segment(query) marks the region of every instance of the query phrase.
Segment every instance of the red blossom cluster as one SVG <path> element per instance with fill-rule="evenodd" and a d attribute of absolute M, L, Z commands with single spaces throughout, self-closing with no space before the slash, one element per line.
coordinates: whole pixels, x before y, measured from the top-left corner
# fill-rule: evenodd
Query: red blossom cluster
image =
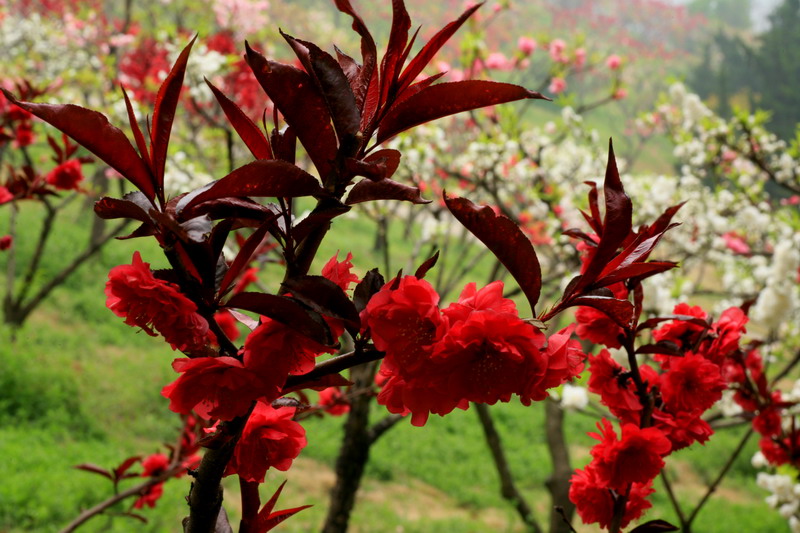
<path fill-rule="evenodd" d="M 469 402 L 488 403 L 507 402 L 515 393 L 525 405 L 547 398 L 547 389 L 560 385 L 582 372 L 584 355 L 576 341 L 569 341 L 571 328 L 551 336 L 549 343 L 541 331 L 520 318 L 514 302 L 502 296 L 503 282 L 496 281 L 478 291 L 474 282 L 468 284 L 457 301 L 443 310 L 438 307 L 439 296 L 427 281 L 408 276 L 388 283 L 371 299 L 364 312 L 362 322 L 368 325 L 375 347 L 387 353 L 379 371 L 384 384 L 377 401 L 393 413 L 412 414 L 412 425 L 423 426 L 431 413 L 444 415 L 456 408 L 466 409 Z"/>
<path fill-rule="evenodd" d="M 595 356 L 590 356 L 588 387 L 619 421 L 622 436 L 618 437 L 610 421 L 603 419 L 599 434 L 592 435 L 600 441 L 591 451 L 593 459 L 585 468 L 576 472 L 571 481 L 570 497 L 584 523 L 597 523 L 607 529 L 616 518 L 618 528 L 623 528 L 651 506 L 646 497 L 653 492 L 652 482 L 664 466 L 664 457 L 696 442 L 705 443 L 714 432 L 702 415 L 720 399 L 730 380 L 730 369 L 739 351 L 739 344 L 747 319 L 740 308 L 731 308 L 725 311 L 717 322 L 710 323 L 708 315 L 699 307 L 679 303 L 671 317 L 654 318 L 638 327 L 637 333 L 657 325 L 652 335 L 656 343 L 638 348 L 638 354 L 652 354 L 659 368 L 638 361 L 635 353 L 630 350 L 629 365 L 624 367 L 605 349 Z M 627 351 L 632 347 L 622 330 L 604 339 L 608 346 L 625 346 Z M 587 320 L 585 331 L 599 331 Z"/>
<path fill-rule="evenodd" d="M 160 333 L 173 348 L 188 352 L 203 350 L 207 342 L 208 332 L 208 322 L 197 311 L 197 305 L 182 294 L 179 287 L 175 284 L 155 277 L 149 267 L 149 263 L 144 263 L 138 250 L 133 256 L 132 264 L 115 266 L 109 273 L 109 278 L 105 290 L 107 307 L 118 316 L 125 318 L 125 324 L 140 328 L 153 337 Z"/>

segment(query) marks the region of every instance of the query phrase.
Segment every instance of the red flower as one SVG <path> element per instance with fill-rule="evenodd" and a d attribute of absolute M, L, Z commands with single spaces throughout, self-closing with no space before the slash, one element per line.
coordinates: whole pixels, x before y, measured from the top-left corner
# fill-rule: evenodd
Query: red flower
<path fill-rule="evenodd" d="M 237 474 L 245 480 L 260 483 L 264 482 L 266 471 L 270 468 L 286 471 L 307 443 L 304 427 L 293 420 L 295 409 L 291 407 L 282 407 L 275 409 L 271 405 L 259 402 L 248 419 L 231 460 L 228 464 L 225 475 Z"/>
<path fill-rule="evenodd" d="M 350 271 L 353 267 L 352 260 L 352 253 L 348 252 L 345 261 L 337 262 L 338 256 L 338 252 L 322 267 L 321 275 L 337 284 L 342 290 L 347 291 L 351 283 L 358 283 L 359 277 Z"/>
<path fill-rule="evenodd" d="M 329 387 L 319 392 L 319 405 L 328 413 L 334 416 L 338 416 L 349 412 L 350 408 L 349 400 L 342 393 L 340 387 Z"/>
<path fill-rule="evenodd" d="M 662 397 L 669 411 L 674 413 L 705 411 L 721 398 L 722 392 L 726 387 L 718 366 L 699 354 L 688 353 L 683 357 L 676 357 L 672 358 L 669 369 L 661 378 L 660 385 Z"/>
<path fill-rule="evenodd" d="M 618 337 L 624 332 L 616 323 L 603 312 L 591 307 L 581 306 L 575 311 L 575 320 L 577 324 L 576 334 L 579 338 L 603 345 L 609 348 L 620 348 L 621 344 Z M 627 292 L 621 282 L 608 287 L 613 291 L 615 299 L 627 299 Z"/>
<path fill-rule="evenodd" d="M 443 325 L 438 306 L 439 297 L 429 282 L 410 276 L 400 279 L 397 289 L 391 291 L 392 280 L 371 298 L 362 315 L 362 323 L 367 324 L 370 330 L 375 347 L 387 354 L 382 364 L 392 371 L 406 377 L 418 374 L 427 362 L 434 342 L 440 338 Z"/>
<path fill-rule="evenodd" d="M 169 458 L 165 455 L 161 453 L 156 453 L 149 456 L 142 461 L 143 472 L 142 473 L 142 477 L 154 477 L 159 475 L 164 472 L 169 465 Z"/>
<path fill-rule="evenodd" d="M 206 344 L 208 335 L 208 322 L 196 312 L 198 307 L 180 292 L 177 286 L 154 277 L 149 268 L 149 263 L 144 263 L 138 251 L 133 254 L 132 265 L 120 265 L 111 269 L 105 291 L 107 297 L 106 306 L 118 316 L 125 318 L 125 323 L 140 328 L 152 336 L 156 336 L 155 331 L 163 335 L 166 341 L 170 343 L 173 349 L 189 352 L 203 348 Z"/>
<path fill-rule="evenodd" d="M 60 164 L 51 171 L 46 177 L 46 181 L 60 190 L 77 190 L 78 184 L 82 181 L 84 177 L 82 173 L 81 164 L 79 160 L 75 159 L 70 159 Z"/>
<path fill-rule="evenodd" d="M 748 318 L 740 308 L 733 307 L 724 311 L 720 317 L 719 321 L 713 325 L 712 330 L 716 335 L 716 337 L 704 355 L 715 363 L 720 364 L 724 358 L 729 356 L 732 352 L 738 349 L 741 336 L 746 330 L 744 326 L 748 323 Z"/>
<path fill-rule="evenodd" d="M 586 356 L 583 352 L 579 342 L 571 339 L 571 335 L 575 328 L 574 324 L 550 336 L 547 341 L 547 346 L 545 350 L 545 357 L 547 361 L 547 370 L 536 385 L 542 390 L 558 386 L 580 374 L 583 370 Z M 536 401 L 545 397 L 535 397 L 531 395 Z"/>
<path fill-rule="evenodd" d="M 247 286 L 259 280 L 257 276 L 258 270 L 255 266 L 250 268 L 246 269 L 244 273 L 240 276 L 236 284 L 233 289 L 233 294 L 237 294 L 246 290 Z"/>
<path fill-rule="evenodd" d="M 466 319 L 451 326 L 444 337 L 435 347 L 432 359 L 436 365 L 431 371 L 447 377 L 445 394 L 456 400 L 463 399 L 475 402 L 493 404 L 499 401 L 508 402 L 513 392 L 523 396 L 523 401 L 534 399 L 543 399 L 547 394 L 539 384 L 547 371 L 547 358 L 541 350 L 546 339 L 541 332 L 513 314 L 488 310 L 478 310 L 471 313 Z M 533 375 L 540 379 L 534 384 L 529 384 Z"/>
<path fill-rule="evenodd" d="M 6 186 L 0 186 L 0 205 L 9 202 L 14 199 L 14 196 Z"/>
<path fill-rule="evenodd" d="M 663 456 L 671 451 L 671 443 L 658 428 L 648 428 L 642 429 L 633 424 L 623 424 L 622 435 L 619 440 L 610 421 L 603 419 L 598 425 L 601 434 L 592 433 L 589 435 L 601 441 L 590 450 L 593 457 L 592 466 L 603 485 L 623 494 L 631 483 L 646 483 L 655 478 L 664 466 Z"/>
<path fill-rule="evenodd" d="M 282 387 L 288 374 L 297 375 L 304 374 L 314 369 L 316 357 L 322 353 L 334 351 L 334 348 L 324 346 L 281 323 L 266 317 L 261 317 L 261 324 L 247 336 L 244 346 L 244 362 L 248 369 L 261 375 L 264 380 Z"/>
<path fill-rule="evenodd" d="M 137 499 L 133 505 L 133 509 L 142 509 L 145 505 L 153 509 L 163 493 L 163 489 L 164 481 L 151 486 Z"/>
<path fill-rule="evenodd" d="M 596 356 L 589 356 L 590 376 L 587 384 L 590 392 L 600 395 L 602 403 L 608 407 L 614 415 L 623 420 L 629 422 L 638 421 L 638 415 L 643 407 L 636 393 L 635 388 L 627 370 L 612 359 L 610 353 L 604 349 Z"/>
<path fill-rule="evenodd" d="M 685 320 L 673 320 L 666 323 L 653 331 L 653 338 L 657 341 L 665 340 L 674 342 L 688 350 L 695 344 L 698 335 L 704 331 L 704 327 Z M 700 306 L 690 306 L 685 303 L 679 303 L 672 312 L 676 315 L 689 316 L 705 320 L 709 317 Z"/>
<path fill-rule="evenodd" d="M 182 374 L 177 380 L 162 389 L 162 395 L 170 399 L 169 409 L 180 414 L 188 414 L 193 410 L 200 416 L 207 419 L 231 420 L 248 412 L 254 400 L 263 396 L 271 400 L 279 395 L 281 384 L 266 382 L 233 357 L 201 357 L 192 359 L 176 359 L 173 363 L 173 368 Z"/>
<path fill-rule="evenodd" d="M 228 311 L 224 309 L 215 313 L 214 317 L 221 330 L 229 340 L 234 341 L 240 336 L 240 332 L 237 326 L 237 319 Z M 212 342 L 216 342 L 216 337 L 214 337 Z"/>
<path fill-rule="evenodd" d="M 13 237 L 10 235 L 7 235 L 0 237 L 0 251 L 4 251 L 10 249 L 13 244 Z"/>
<path fill-rule="evenodd" d="M 700 412 L 693 413 L 683 412 L 674 415 L 657 410 L 653 413 L 653 417 L 656 423 L 655 427 L 662 431 L 667 437 L 672 445 L 673 452 L 687 447 L 695 442 L 703 444 L 707 441 L 714 432 L 707 422 L 702 419 Z"/>
<path fill-rule="evenodd" d="M 584 524 L 597 523 L 603 528 L 609 528 L 614 515 L 615 498 L 619 498 L 609 488 L 605 487 L 590 464 L 583 470 L 576 470 L 570 481 L 569 499 L 576 505 L 576 510 Z M 646 499 L 653 491 L 651 482 L 645 483 L 634 483 L 628 495 L 621 527 L 625 527 L 633 520 L 637 520 L 652 504 Z"/>
<path fill-rule="evenodd" d="M 378 403 L 385 406 L 389 412 L 404 415 L 411 413 L 411 424 L 418 427 L 424 426 L 430 414 L 436 414 L 443 416 L 451 412 L 456 408 L 466 410 L 470 404 L 467 399 L 453 397 L 449 394 L 442 392 L 446 390 L 446 376 L 440 373 L 433 372 L 425 376 L 407 381 L 398 375 L 393 375 L 382 365 L 379 376 L 387 378 L 377 399 Z"/>

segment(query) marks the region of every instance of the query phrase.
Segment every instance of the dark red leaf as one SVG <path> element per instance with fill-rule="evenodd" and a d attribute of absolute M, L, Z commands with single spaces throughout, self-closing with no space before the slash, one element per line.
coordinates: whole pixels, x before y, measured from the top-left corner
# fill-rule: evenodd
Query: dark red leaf
<path fill-rule="evenodd" d="M 151 236 L 155 234 L 155 229 L 152 223 L 144 223 L 131 233 L 125 236 L 115 237 L 119 240 L 124 240 L 136 238 L 145 237 Z"/>
<path fill-rule="evenodd" d="M 129 468 L 141 460 L 141 456 L 132 456 L 123 461 L 120 465 L 115 468 L 113 473 L 115 479 L 119 479 L 126 473 Z"/>
<path fill-rule="evenodd" d="M 321 344 L 327 346 L 332 346 L 335 342 L 331 337 L 330 329 L 319 313 L 305 307 L 297 301 L 288 297 L 262 293 L 243 292 L 233 296 L 225 305 L 225 307 L 237 308 L 261 314 L 279 322 Z"/>
<path fill-rule="evenodd" d="M 94 204 L 94 212 L 102 219 L 106 219 L 127 218 L 137 220 L 146 223 L 152 223 L 147 211 L 153 207 L 144 195 L 140 191 L 135 191 L 127 194 L 121 199 L 106 197 L 102 198 Z"/>
<path fill-rule="evenodd" d="M 110 471 L 99 466 L 89 463 L 82 463 L 84 464 L 75 465 L 74 468 L 97 474 L 107 478 L 113 481 L 114 477 Z"/>
<path fill-rule="evenodd" d="M 118 172 L 144 193 L 147 198 L 151 200 L 155 197 L 155 185 L 148 167 L 123 132 L 111 124 L 103 114 L 74 105 L 40 104 L 17 101 L 6 89 L 0 89 L 10 101 L 70 136 L 77 142 Z"/>
<path fill-rule="evenodd" d="M 355 87 L 361 68 L 355 61 L 353 58 L 341 51 L 338 47 L 334 46 L 337 56 L 337 60 L 353 90 L 355 96 Z"/>
<path fill-rule="evenodd" d="M 289 279 L 283 282 L 283 288 L 292 294 L 292 297 L 325 316 L 341 319 L 356 327 L 360 327 L 359 313 L 345 292 L 334 282 L 322 276 L 315 276 L 308 275 Z"/>
<path fill-rule="evenodd" d="M 122 90 L 130 125 L 136 144 L 138 148 L 140 157 L 144 160 L 145 164 L 152 170 L 152 164 L 147 144 L 134 113 L 132 105 L 126 92 L 123 86 L 119 86 Z"/>
<path fill-rule="evenodd" d="M 636 349 L 636 354 L 662 354 L 680 357 L 684 355 L 684 354 L 679 345 L 672 341 L 667 340 L 663 340 L 653 344 L 643 345 Z"/>
<path fill-rule="evenodd" d="M 403 64 L 411 21 L 404 4 L 404 0 L 392 0 L 393 13 L 391 30 L 386 52 L 381 62 L 381 101 L 387 101 L 390 92 L 390 88 L 397 89 L 397 84 Z"/>
<path fill-rule="evenodd" d="M 401 154 L 399 151 L 392 149 L 382 149 L 372 153 L 363 160 L 364 163 L 371 165 L 378 165 L 383 168 L 382 173 L 382 177 L 379 179 L 391 178 L 399 166 L 401 158 Z"/>
<path fill-rule="evenodd" d="M 270 225 L 266 223 L 260 226 L 256 231 L 251 234 L 242 246 L 220 284 L 217 294 L 224 295 L 233 282 L 250 263 L 253 258 L 253 255 L 263 241 L 266 235 Z"/>
<path fill-rule="evenodd" d="M 688 322 L 695 325 L 705 328 L 710 328 L 710 325 L 707 320 L 689 315 L 667 315 L 665 316 L 655 317 L 648 320 L 638 326 L 637 331 L 655 327 L 665 321 L 673 321 L 671 320 Z"/>
<path fill-rule="evenodd" d="M 292 516 L 305 509 L 312 507 L 312 505 L 303 505 L 295 508 L 277 511 L 271 514 L 263 520 L 259 520 L 258 533 L 264 533 L 271 530 L 278 525 Z"/>
<path fill-rule="evenodd" d="M 605 207 L 605 218 L 603 222 L 603 230 L 595 252 L 584 272 L 580 282 L 573 288 L 573 292 L 579 292 L 596 281 L 603 270 L 617 255 L 617 250 L 631 234 L 632 224 L 632 204 L 630 198 L 626 195 L 619 176 L 613 151 L 613 147 L 610 142 L 608 161 L 604 185 Z M 592 206 L 593 216 L 600 217 Z M 594 187 L 590 193 L 590 203 L 591 205 Z M 573 293 L 565 293 L 566 298 Z"/>
<path fill-rule="evenodd" d="M 353 186 L 348 195 L 345 202 L 348 206 L 368 201 L 379 200 L 396 200 L 407 201 L 416 204 L 426 204 L 432 202 L 422 198 L 418 188 L 402 184 L 389 179 L 384 179 L 380 181 L 373 181 L 369 179 L 362 179 Z"/>
<path fill-rule="evenodd" d="M 633 529 L 630 533 L 659 533 L 675 531 L 679 531 L 679 528 L 661 519 L 653 520 L 640 525 Z"/>
<path fill-rule="evenodd" d="M 351 85 L 358 107 L 361 111 L 362 119 L 362 129 L 366 119 L 370 120 L 375 111 L 376 104 L 367 105 L 368 95 L 371 86 L 377 87 L 377 48 L 374 40 L 364 22 L 351 5 L 349 0 L 335 0 L 336 7 L 342 12 L 350 16 L 353 20 L 352 28 L 361 36 L 361 43 L 362 65 L 358 71 L 357 78 Z M 348 69 L 343 67 L 346 73 Z"/>
<path fill-rule="evenodd" d="M 171 130 L 183 83 L 184 76 L 189 54 L 197 37 L 196 35 L 182 51 L 169 73 L 160 87 L 155 100 L 151 136 L 151 157 L 153 173 L 156 180 L 156 188 L 159 195 L 163 194 L 163 181 L 169 141 Z"/>
<path fill-rule="evenodd" d="M 652 261 L 644 263 L 636 263 L 620 267 L 609 275 L 600 277 L 592 286 L 608 286 L 621 281 L 632 279 L 641 280 L 659 273 L 675 268 L 679 264 L 672 262 L 660 262 Z"/>
<path fill-rule="evenodd" d="M 524 99 L 547 99 L 540 94 L 517 85 L 483 80 L 466 80 L 431 85 L 391 108 L 385 117 L 381 120 L 378 130 L 377 143 L 382 143 L 401 132 L 413 127 L 439 118 L 474 109 Z"/>
<path fill-rule="evenodd" d="M 479 207 L 464 198 L 449 198 L 445 197 L 445 203 L 453 215 L 471 232 L 488 247 L 516 280 L 526 297 L 535 315 L 535 306 L 539 299 L 542 281 L 540 265 L 535 251 L 530 241 L 513 221 L 502 215 L 496 215 L 490 206 Z"/>
<path fill-rule="evenodd" d="M 479 3 L 469 8 L 456 20 L 449 23 L 432 37 L 423 47 L 411 61 L 399 77 L 397 94 L 399 95 L 406 88 L 411 85 L 432 59 L 441 48 L 463 24 L 483 3 Z"/>
<path fill-rule="evenodd" d="M 415 95 L 424 89 L 428 87 L 441 78 L 447 73 L 445 72 L 440 72 L 411 85 L 397 98 L 393 105 L 397 105 L 402 102 Z"/>
<path fill-rule="evenodd" d="M 242 140 L 256 159 L 273 159 L 272 151 L 268 140 L 262 131 L 237 105 L 206 79 L 206 83 L 211 89 L 228 120 Z"/>
<path fill-rule="evenodd" d="M 383 277 L 376 268 L 369 271 L 367 273 L 357 285 L 354 290 L 353 296 L 353 300 L 357 310 L 361 312 L 367 305 L 372 296 L 378 292 L 385 285 L 385 281 Z"/>
<path fill-rule="evenodd" d="M 260 84 L 300 141 L 320 174 L 323 181 L 333 169 L 332 164 L 337 154 L 337 143 L 329 112 L 325 100 L 307 73 L 295 67 L 268 60 L 246 44 L 246 60 Z"/>
<path fill-rule="evenodd" d="M 326 103 L 340 144 L 349 138 L 355 137 L 359 130 L 361 121 L 359 109 L 356 104 L 355 97 L 345 74 L 338 62 L 330 55 L 311 42 L 299 40 L 280 32 L 298 54 L 307 71 L 315 80 Z"/>
<path fill-rule="evenodd" d="M 259 520 L 265 519 L 269 515 L 271 514 L 278 499 L 287 481 L 284 481 L 278 488 L 275 492 L 265 504 L 259 512 Z"/>
<path fill-rule="evenodd" d="M 273 129 L 270 136 L 270 140 L 275 158 L 291 163 L 295 163 L 297 138 L 292 128 L 287 126 L 282 130 Z"/>
<path fill-rule="evenodd" d="M 350 211 L 351 207 L 340 203 L 329 202 L 324 205 L 319 205 L 311 213 L 296 224 L 292 229 L 292 236 L 297 243 L 301 243 L 312 231 L 326 224 L 329 224 L 332 219 Z"/>
<path fill-rule="evenodd" d="M 205 201 L 228 197 L 282 197 L 323 196 L 327 193 L 319 184 L 316 178 L 296 166 L 281 160 L 257 160 L 235 170 L 225 177 L 217 181 L 209 188 L 195 197 L 182 208 L 188 209 Z"/>
<path fill-rule="evenodd" d="M 416 271 L 414 275 L 417 279 L 423 279 L 429 270 L 435 265 L 438 260 L 439 256 L 439 250 L 434 255 L 421 264 Z"/>
<path fill-rule="evenodd" d="M 326 388 L 333 387 L 351 386 L 353 383 L 339 374 L 330 374 L 318 379 L 303 383 L 292 387 L 292 386 L 282 389 L 281 394 L 283 395 L 303 389 L 322 390 Z M 302 375 L 296 377 L 301 381 Z"/>
<path fill-rule="evenodd" d="M 622 328 L 630 328 L 634 315 L 634 305 L 629 301 L 603 296 L 588 295 L 575 298 L 570 304 L 574 306 L 586 306 L 594 308 L 604 313 Z"/>
<path fill-rule="evenodd" d="M 240 226 L 254 227 L 268 221 L 273 221 L 278 215 L 269 207 L 275 204 L 262 205 L 247 198 L 223 198 L 215 200 L 210 200 L 186 210 L 180 211 L 181 219 L 203 215 L 207 215 L 214 220 L 233 218 Z"/>

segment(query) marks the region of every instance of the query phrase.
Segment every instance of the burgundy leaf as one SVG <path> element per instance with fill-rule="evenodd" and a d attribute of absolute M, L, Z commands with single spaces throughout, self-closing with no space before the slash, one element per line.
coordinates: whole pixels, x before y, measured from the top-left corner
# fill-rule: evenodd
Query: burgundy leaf
<path fill-rule="evenodd" d="M 535 251 L 530 241 L 513 221 L 502 215 L 496 215 L 490 206 L 479 207 L 464 198 L 449 198 L 445 196 L 445 203 L 453 215 L 471 232 L 488 247 L 516 280 L 526 297 L 535 315 L 535 306 L 539 299 L 542 281 L 540 265 Z"/>
<path fill-rule="evenodd" d="M 638 326 L 637 331 L 640 331 L 645 329 L 652 328 L 665 321 L 673 321 L 671 320 L 688 322 L 695 325 L 705 328 L 709 328 L 710 324 L 705 319 L 689 315 L 669 315 L 665 316 L 655 317 L 646 321 Z"/>
<path fill-rule="evenodd" d="M 416 204 L 426 204 L 432 202 L 422 198 L 418 188 L 402 184 L 389 179 L 384 179 L 380 181 L 373 181 L 369 179 L 363 179 L 355 184 L 350 191 L 345 202 L 348 206 L 368 201 L 379 200 L 396 200 L 407 201 Z"/>
<path fill-rule="evenodd" d="M 132 105 L 126 92 L 124 87 L 120 86 L 124 99 L 130 125 L 136 144 L 138 148 L 140 157 L 144 160 L 145 164 L 152 170 L 152 164 L 146 141 L 136 119 Z"/>
<path fill-rule="evenodd" d="M 40 104 L 17 101 L 6 89 L 0 89 L 10 101 L 70 136 L 77 142 L 118 172 L 144 193 L 147 198 L 151 200 L 155 197 L 155 185 L 148 167 L 123 132 L 111 124 L 103 114 L 74 105 Z"/>
<path fill-rule="evenodd" d="M 163 195 L 163 183 L 169 140 L 176 109 L 181 91 L 189 54 L 197 37 L 196 35 L 182 51 L 160 88 L 157 94 L 154 106 L 150 148 L 153 173 L 156 180 L 156 188 L 159 195 Z"/>
<path fill-rule="evenodd" d="M 393 149 L 382 149 L 372 153 L 362 161 L 363 164 L 376 167 L 380 170 L 379 179 L 391 178 L 399 166 L 401 157 L 401 153 Z M 368 173 L 363 176 L 373 179 Z"/>
<path fill-rule="evenodd" d="M 270 140 L 275 158 L 291 163 L 295 163 L 296 153 L 296 144 L 297 138 L 292 128 L 287 126 L 282 130 L 273 129 L 270 136 Z"/>
<path fill-rule="evenodd" d="M 263 241 L 269 228 L 269 224 L 265 223 L 260 226 L 256 231 L 251 234 L 242 246 L 220 284 L 217 294 L 224 295 L 233 282 L 241 273 L 247 265 L 249 265 L 255 252 Z"/>
<path fill-rule="evenodd" d="M 573 292 L 577 292 L 594 283 L 605 268 L 617 255 L 617 250 L 631 234 L 632 224 L 632 204 L 628 196 L 626 195 L 619 176 L 613 151 L 613 147 L 610 142 L 609 149 L 609 155 L 604 185 L 605 206 L 606 210 L 602 233 L 594 254 L 583 274 L 581 281 L 573 288 Z M 593 215 L 599 217 L 594 206 L 592 206 Z M 592 204 L 592 195 L 590 191 L 590 204 Z M 564 295 L 569 297 L 572 292 Z"/>
<path fill-rule="evenodd" d="M 323 315 L 343 320 L 356 327 L 360 327 L 359 313 L 345 292 L 334 282 L 322 276 L 307 275 L 289 279 L 283 282 L 283 288 L 290 293 L 296 299 Z"/>
<path fill-rule="evenodd" d="M 326 202 L 325 205 L 320 204 L 306 217 L 299 221 L 292 229 L 291 235 L 297 243 L 301 243 L 312 231 L 326 224 L 330 223 L 332 219 L 350 211 L 351 207 L 340 203 Z"/>
<path fill-rule="evenodd" d="M 357 64 L 353 58 L 341 51 L 338 47 L 334 46 L 337 56 L 337 60 L 353 90 L 355 91 L 356 82 L 361 69 L 360 65 Z"/>
<path fill-rule="evenodd" d="M 363 311 L 374 294 L 380 291 L 385 284 L 385 280 L 377 268 L 369 271 L 367 273 L 357 285 L 354 290 L 353 297 L 354 304 L 359 312 Z"/>
<path fill-rule="evenodd" d="M 449 82 L 429 86 L 393 107 L 381 121 L 378 130 L 377 143 L 381 143 L 403 131 L 423 123 L 468 110 L 524 99 L 547 99 L 540 94 L 517 85 L 483 80 L 466 80 L 455 82 Z"/>
<path fill-rule="evenodd" d="M 635 279 L 639 281 L 646 278 L 671 269 L 676 267 L 679 264 L 672 262 L 660 262 L 652 261 L 644 263 L 636 263 L 620 267 L 609 275 L 601 277 L 591 286 L 608 286 L 618 282 L 630 279 Z"/>
<path fill-rule="evenodd" d="M 362 65 L 359 70 L 357 79 L 351 85 L 358 107 L 361 111 L 362 119 L 362 129 L 366 119 L 370 120 L 375 111 L 376 104 L 367 105 L 369 88 L 377 86 L 377 48 L 374 40 L 364 22 L 351 5 L 349 0 L 335 0 L 336 7 L 342 12 L 350 16 L 353 20 L 352 28 L 361 36 L 361 43 Z"/>
<path fill-rule="evenodd" d="M 337 148 L 336 138 L 325 100 L 307 73 L 295 67 L 268 60 L 246 44 L 246 60 L 262 87 L 299 139 L 324 181 L 332 169 L 332 163 L 336 156 Z"/>
<path fill-rule="evenodd" d="M 661 519 L 653 520 L 640 525 L 633 529 L 630 533 L 659 533 L 675 531 L 679 531 L 679 528 Z"/>
<path fill-rule="evenodd" d="M 302 62 L 305 57 L 304 65 L 309 74 L 312 74 L 326 103 L 340 144 L 346 139 L 355 137 L 359 130 L 361 121 L 359 109 L 356 104 L 355 97 L 345 74 L 338 62 L 330 55 L 311 42 L 299 40 L 281 32 L 283 36 L 296 51 L 302 46 L 305 50 L 305 54 L 297 53 Z"/>
<path fill-rule="evenodd" d="M 303 389 L 323 390 L 326 388 L 332 387 L 351 386 L 353 383 L 339 374 L 330 374 L 321 378 L 308 382 L 304 382 L 294 386 L 290 386 L 282 389 L 281 394 L 283 395 Z M 302 375 L 295 377 L 301 380 Z"/>
<path fill-rule="evenodd" d="M 603 296 L 598 296 L 591 295 L 587 296 L 581 296 L 572 300 L 571 305 L 576 306 L 587 306 L 597 309 L 605 314 L 621 327 L 625 329 L 630 328 L 634 313 L 634 305 L 629 301 Z"/>
<path fill-rule="evenodd" d="M 258 313 L 283 324 L 303 335 L 325 346 L 332 346 L 334 342 L 331 337 L 331 331 L 319 313 L 306 308 L 297 301 L 288 297 L 263 293 L 243 292 L 233 296 L 225 305 L 225 307 L 237 308 Z"/>
<path fill-rule="evenodd" d="M 147 213 L 152 206 L 143 194 L 143 193 L 137 191 L 126 194 L 122 199 L 106 197 L 102 198 L 94 204 L 94 212 L 102 219 L 107 219 L 126 218 L 138 220 L 145 223 L 151 223 L 151 220 Z"/>
<path fill-rule="evenodd" d="M 387 101 L 390 95 L 390 89 L 397 90 L 397 84 L 403 64 L 404 54 L 408 40 L 408 33 L 411 26 L 411 21 L 404 4 L 404 0 L 392 0 L 393 13 L 391 30 L 386 52 L 381 62 L 381 101 Z"/>
<path fill-rule="evenodd" d="M 440 72 L 411 85 L 397 98 L 393 105 L 397 105 L 418 93 L 428 87 L 441 78 L 447 73 L 445 72 Z"/>
<path fill-rule="evenodd" d="M 679 357 L 682 357 L 684 354 L 679 345 L 672 341 L 667 340 L 663 340 L 653 344 L 649 344 L 643 345 L 636 349 L 636 354 L 662 354 Z"/>
<path fill-rule="evenodd" d="M 123 461 L 120 465 L 115 468 L 113 473 L 115 479 L 119 479 L 126 473 L 129 468 L 141 460 L 141 456 L 132 456 Z"/>
<path fill-rule="evenodd" d="M 213 227 L 211 219 L 206 215 L 200 215 L 180 223 L 181 228 L 185 231 L 188 240 L 197 243 L 203 243 L 207 241 Z"/>
<path fill-rule="evenodd" d="M 287 481 L 284 481 L 278 488 L 275 492 L 271 497 L 269 501 L 267 501 L 259 512 L 259 520 L 264 518 L 271 514 L 278 499 Z"/>
<path fill-rule="evenodd" d="M 223 199 L 210 200 L 181 212 L 181 218 L 189 218 L 207 214 L 213 220 L 234 218 L 241 226 L 257 226 L 265 222 L 274 220 L 278 215 L 269 206 L 265 206 L 246 198 L 221 198 Z"/>
<path fill-rule="evenodd" d="M 278 511 L 271 514 L 263 520 L 259 520 L 258 533 L 264 533 L 271 530 L 284 521 L 301 511 L 308 508 L 312 507 L 312 505 L 305 505 L 297 507 Z"/>
<path fill-rule="evenodd" d="M 116 237 L 116 239 L 120 240 L 124 240 L 136 238 L 145 237 L 151 236 L 155 234 L 155 229 L 152 223 L 144 223 L 131 233 L 129 235 Z"/>
<path fill-rule="evenodd" d="M 429 40 L 412 60 L 399 77 L 397 94 L 399 95 L 406 88 L 411 85 L 417 77 L 424 69 L 442 47 L 471 15 L 483 4 L 479 3 L 469 8 L 456 20 L 449 23 Z"/>
<path fill-rule="evenodd" d="M 256 159 L 273 159 L 272 151 L 268 140 L 262 131 L 237 105 L 206 79 L 206 83 L 211 89 L 228 120 L 242 140 Z"/>
<path fill-rule="evenodd" d="M 74 468 L 97 474 L 98 474 L 109 479 L 109 480 L 113 480 L 114 478 L 112 474 L 109 470 L 103 468 L 97 465 L 89 463 L 82 463 L 84 464 L 75 465 Z"/>
<path fill-rule="evenodd" d="M 416 271 L 414 275 L 417 279 L 423 279 L 429 270 L 435 265 L 438 260 L 439 256 L 439 250 L 434 255 L 421 264 Z"/>
<path fill-rule="evenodd" d="M 214 183 L 211 187 L 195 197 L 183 208 L 188 209 L 205 201 L 228 197 L 281 197 L 324 196 L 326 192 L 314 177 L 298 167 L 284 161 L 276 160 L 257 160 L 235 170 L 225 177 Z"/>

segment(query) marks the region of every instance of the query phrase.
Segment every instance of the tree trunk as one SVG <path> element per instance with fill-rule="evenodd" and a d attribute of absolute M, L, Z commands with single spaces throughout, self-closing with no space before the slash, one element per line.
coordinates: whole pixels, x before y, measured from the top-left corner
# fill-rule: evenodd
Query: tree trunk
<path fill-rule="evenodd" d="M 547 445 L 552 462 L 552 473 L 546 484 L 551 496 L 552 504 L 550 516 L 550 533 L 570 533 L 572 530 L 569 524 L 564 521 L 564 517 L 555 509 L 559 507 L 563 510 L 564 515 L 571 521 L 574 515 L 575 507 L 569 499 L 570 478 L 573 472 L 570 462 L 568 446 L 565 439 L 563 426 L 564 412 L 558 403 L 548 398 L 545 402 L 545 429 Z"/>

